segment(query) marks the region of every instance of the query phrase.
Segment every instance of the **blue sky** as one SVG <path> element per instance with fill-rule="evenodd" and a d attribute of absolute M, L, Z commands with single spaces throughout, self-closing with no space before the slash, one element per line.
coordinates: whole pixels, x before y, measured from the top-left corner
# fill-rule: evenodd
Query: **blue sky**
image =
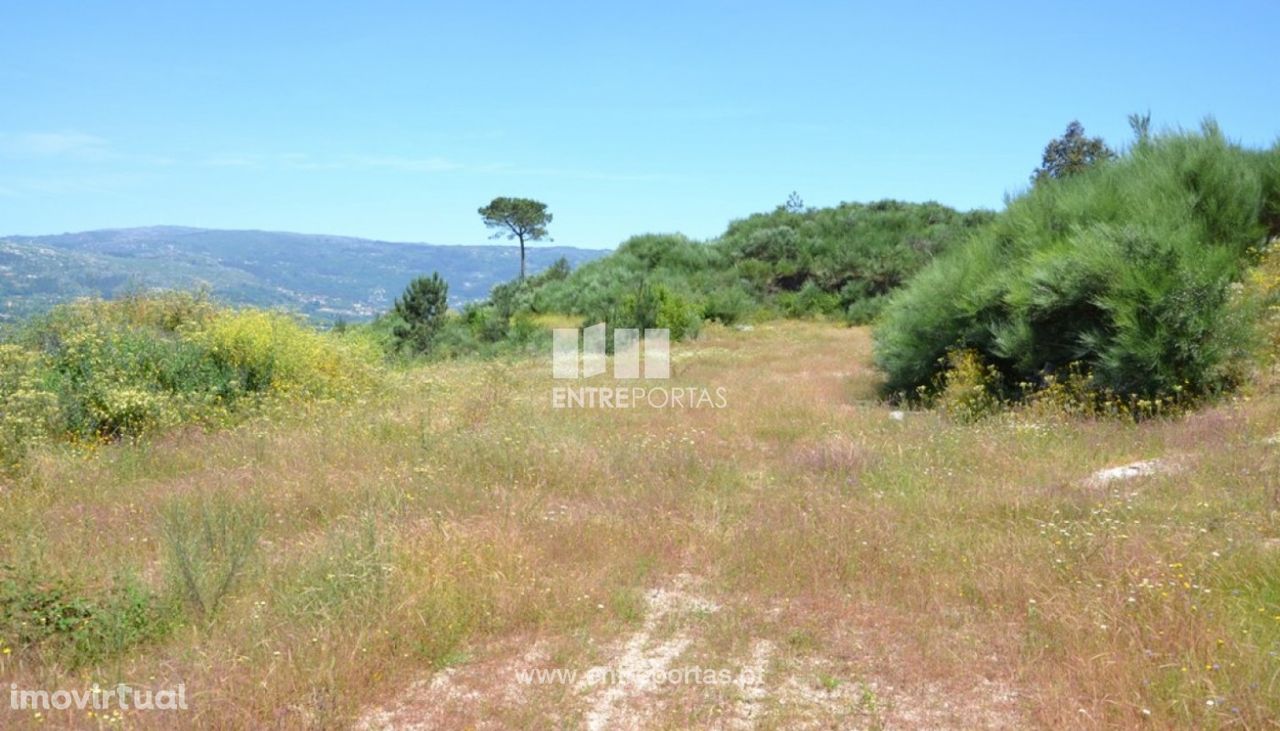
<path fill-rule="evenodd" d="M 1045 143 L 1074 118 L 1117 145 L 1128 140 L 1127 113 L 1150 110 L 1156 126 L 1195 126 L 1206 114 L 1216 117 L 1228 135 L 1250 146 L 1271 145 L 1280 133 L 1280 86 L 1276 79 L 1280 2 L 1124 3 L 688 2 L 664 3 L 268 3 L 8 3 L 0 29 L 0 233 L 31 234 L 156 224 L 285 230 L 440 243 L 480 243 L 487 237 L 475 209 L 497 195 L 531 196 L 550 204 L 556 244 L 602 248 L 636 233 L 678 231 L 700 238 L 717 235 L 729 220 L 781 204 L 793 189 L 811 206 L 888 197 L 994 209 L 1023 186 Z"/>

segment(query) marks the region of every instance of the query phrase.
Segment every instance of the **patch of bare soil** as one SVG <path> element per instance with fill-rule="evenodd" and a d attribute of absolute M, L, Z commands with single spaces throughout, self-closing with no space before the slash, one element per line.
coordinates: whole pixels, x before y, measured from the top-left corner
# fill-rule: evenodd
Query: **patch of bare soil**
<path fill-rule="evenodd" d="M 782 728 L 896 728 L 921 729 L 1020 728 L 1019 693 L 1007 683 L 975 673 L 974 677 L 939 679 L 904 678 L 901 672 L 878 676 L 874 669 L 892 667 L 896 659 L 886 655 L 883 627 L 870 630 L 875 639 L 866 650 L 860 640 L 796 655 L 771 639 L 755 638 L 744 644 L 744 655 L 728 662 L 738 670 L 724 687 L 704 688 L 670 682 L 671 675 L 690 665 L 682 660 L 706 640 L 698 632 L 707 619 L 721 610 L 721 605 L 704 595 L 697 578 L 683 573 L 666 585 L 646 592 L 644 620 L 634 632 L 596 650 L 597 665 L 576 669 L 555 666 L 548 650 L 549 641 L 524 638 L 485 648 L 475 659 L 411 684 L 392 704 L 369 711 L 355 726 L 363 730 L 538 727 L 577 727 L 593 731 L 678 726 L 700 717 L 699 726 L 727 729 Z M 718 707 L 714 716 L 689 712 L 689 704 Z M 850 627 L 846 636 L 863 637 L 862 629 Z M 718 695 L 724 702 L 717 704 L 707 695 Z"/>

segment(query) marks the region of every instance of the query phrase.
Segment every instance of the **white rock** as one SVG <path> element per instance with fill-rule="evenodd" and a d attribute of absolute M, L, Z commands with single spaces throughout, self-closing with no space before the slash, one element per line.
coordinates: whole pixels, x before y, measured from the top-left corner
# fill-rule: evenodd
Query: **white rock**
<path fill-rule="evenodd" d="M 1097 471 L 1084 480 L 1083 484 L 1088 487 L 1104 487 L 1111 483 L 1162 474 L 1169 474 L 1181 471 L 1181 466 L 1175 463 L 1159 459 L 1152 459 L 1104 469 Z"/>

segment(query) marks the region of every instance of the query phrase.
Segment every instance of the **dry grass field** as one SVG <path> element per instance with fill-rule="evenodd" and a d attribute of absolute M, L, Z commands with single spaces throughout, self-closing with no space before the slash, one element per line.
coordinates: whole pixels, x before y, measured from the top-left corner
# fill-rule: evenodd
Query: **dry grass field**
<path fill-rule="evenodd" d="M 136 445 L 38 454 L 27 477 L 0 486 L 0 562 L 9 595 L 24 597 L 26 616 L 0 634 L 0 688 L 185 687 L 187 711 L 15 711 L 0 701 L 0 728 L 314 728 L 928 728 L 1127 727 L 1276 728 L 1280 707 L 1280 396 L 1259 393 L 1182 417 L 1145 421 L 1081 420 L 1026 410 L 963 425 L 928 411 L 895 415 L 878 400 L 868 330 L 789 322 L 740 331 L 712 328 L 694 343 L 673 345 L 673 387 L 725 388 L 725 408 L 552 409 L 549 358 L 436 365 L 396 374 L 389 386 L 359 403 L 327 404 L 214 432 L 183 430 Z M 1148 465 L 1092 478 L 1100 470 L 1150 460 Z"/>

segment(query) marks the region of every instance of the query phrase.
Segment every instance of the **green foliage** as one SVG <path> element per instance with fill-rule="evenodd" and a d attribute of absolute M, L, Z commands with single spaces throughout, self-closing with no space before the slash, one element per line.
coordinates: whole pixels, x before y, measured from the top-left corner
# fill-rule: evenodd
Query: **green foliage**
<path fill-rule="evenodd" d="M 1252 343 L 1251 325 L 1243 318 L 1229 316 L 1229 291 L 1253 261 L 1255 248 L 1267 233 L 1266 203 L 1274 194 L 1266 174 L 1276 154 L 1247 151 L 1227 141 L 1213 124 L 1207 124 L 1201 134 L 1167 134 L 1141 141 L 1120 159 L 1078 175 L 1047 180 L 1014 201 L 993 222 L 926 268 L 890 300 L 876 333 L 877 361 L 887 374 L 889 391 L 908 394 L 933 387 L 947 351 L 971 348 L 1000 372 L 1005 388 L 1017 383 L 1037 383 L 1077 362 L 1092 374 L 1094 389 L 1139 399 L 1210 394 L 1233 387 L 1241 379 L 1240 365 Z"/>
<path fill-rule="evenodd" d="M 935 203 L 911 204 L 888 200 L 868 204 L 846 203 L 833 208 L 800 210 L 784 206 L 768 214 L 758 214 L 732 224 L 715 246 L 723 254 L 736 279 L 750 287 L 763 302 L 777 301 L 783 311 L 796 311 L 803 316 L 818 314 L 841 316 L 852 311 L 859 320 L 869 317 L 877 307 L 860 304 L 888 294 L 933 258 L 974 229 L 990 221 L 992 214 L 984 211 L 961 213 Z M 800 292 L 810 289 L 797 301 L 781 293 Z M 834 295 L 829 298 L 816 296 L 820 293 Z"/>
<path fill-rule="evenodd" d="M 207 621 L 214 616 L 245 573 L 255 555 L 265 513 L 251 505 L 215 495 L 178 499 L 168 505 L 162 513 L 169 583 L 175 595 L 182 596 L 197 618 Z"/>
<path fill-rule="evenodd" d="M 611 321 L 615 327 L 631 327 L 641 329 L 656 328 L 669 329 L 671 339 L 680 340 L 696 334 L 701 325 L 700 311 L 684 298 L 659 285 L 650 286 L 643 283 L 636 291 L 624 298 L 621 309 Z"/>
<path fill-rule="evenodd" d="M 647 234 L 633 237 L 622 244 L 614 254 L 581 267 L 565 278 L 534 285 L 529 309 L 536 313 L 561 313 L 586 317 L 599 317 L 629 305 L 623 301 L 634 297 L 643 286 L 658 287 L 691 302 L 697 301 L 721 279 L 718 273 L 724 263 L 713 248 L 680 235 Z"/>
<path fill-rule="evenodd" d="M 1231 308 L 1232 316 L 1256 324 L 1258 365 L 1261 371 L 1259 380 L 1263 386 L 1274 387 L 1280 375 L 1280 247 L 1274 239 L 1261 251 L 1258 264 L 1251 269 L 1241 286 L 1232 295 Z"/>
<path fill-rule="evenodd" d="M 797 292 L 784 292 L 779 294 L 778 301 L 783 313 L 788 317 L 795 318 L 805 318 L 824 315 L 835 310 L 838 304 L 838 298 L 836 294 L 825 291 L 813 281 L 807 281 Z"/>
<path fill-rule="evenodd" d="M 446 359 L 467 356 L 489 357 L 504 354 L 534 352 L 551 340 L 549 330 L 533 322 L 533 297 L 540 287 L 563 280 L 569 275 L 569 264 L 563 257 L 538 274 L 499 285 L 494 288 L 488 300 L 468 303 L 454 316 L 441 317 L 432 338 L 430 352 L 425 354 L 433 358 Z M 402 322 L 395 312 L 361 329 L 381 342 L 389 352 L 400 352 L 399 341 L 390 331 Z M 425 355 L 417 351 L 414 355 Z"/>
<path fill-rule="evenodd" d="M 430 352 L 447 310 L 447 284 L 436 272 L 429 277 L 418 277 L 409 284 L 404 293 L 394 304 L 393 313 L 401 321 L 393 327 L 393 333 L 399 346 L 418 354 L 425 354 Z"/>
<path fill-rule="evenodd" d="M 723 285 L 708 293 L 702 307 L 702 316 L 704 320 L 720 322 L 725 325 L 732 325 L 747 320 L 757 308 L 757 304 L 750 294 L 740 285 Z"/>
<path fill-rule="evenodd" d="M 130 438 L 187 418 L 212 417 L 215 410 L 236 400 L 242 392 L 232 369 L 213 356 L 198 336 L 214 319 L 215 309 L 199 296 L 163 295 L 153 298 L 131 297 L 111 302 L 84 300 L 58 308 L 30 324 L 18 340 L 40 356 L 45 368 L 44 383 L 58 398 L 57 416 L 63 432 L 82 440 Z"/>
<path fill-rule="evenodd" d="M 503 321 L 519 312 L 576 314 L 586 320 L 630 328 L 657 321 L 659 311 L 665 308 L 664 321 L 680 338 L 695 334 L 704 319 L 730 324 L 776 314 L 797 317 L 834 317 L 864 323 L 877 315 L 886 295 L 936 255 L 993 218 L 989 212 L 960 213 L 935 203 L 913 204 L 885 201 L 869 204 L 845 204 L 829 209 L 809 209 L 794 195 L 785 206 L 732 223 L 721 238 L 705 244 L 677 234 L 644 234 L 627 239 L 612 255 L 586 264 L 573 271 L 501 286 L 466 319 L 497 338 Z M 499 314 L 495 322 L 487 308 Z"/>
<path fill-rule="evenodd" d="M 201 295 L 165 294 L 110 301 L 84 300 L 62 306 L 28 323 L 0 348 L 0 470 L 15 471 L 28 449 L 58 441 L 87 443 L 138 437 L 181 422 L 220 423 L 268 398 L 303 399 L 335 398 L 367 389 L 376 382 L 379 354 L 374 344 L 351 336 L 318 332 L 289 315 L 258 310 L 220 310 Z"/>
<path fill-rule="evenodd" d="M 283 313 L 247 309 L 221 312 L 210 320 L 204 330 L 190 334 L 189 339 L 208 348 L 209 364 L 197 364 L 206 368 L 210 374 L 229 371 L 234 376 L 227 393 L 245 392 L 311 399 L 334 398 L 354 393 L 370 385 L 375 377 L 372 365 L 378 354 L 352 340 L 314 330 L 293 316 Z"/>
<path fill-rule="evenodd" d="M 510 312 L 508 304 L 492 304 L 468 303 L 461 312 L 461 323 L 472 337 L 480 342 L 491 343 L 499 342 L 507 337 L 510 331 Z"/>
<path fill-rule="evenodd" d="M 48 443 L 57 429 L 56 414 L 58 397 L 45 383 L 44 364 L 39 354 L 12 344 L 0 344 L 0 472 L 12 471 L 20 465 L 28 449 Z"/>
<path fill-rule="evenodd" d="M 175 617 L 170 603 L 130 577 L 120 577 L 106 588 L 92 589 L 70 579 L 57 576 L 45 568 L 0 566 L 0 635 L 22 651 L 43 653 L 72 668 L 93 664 L 143 643 L 159 640 L 172 628 Z"/>
<path fill-rule="evenodd" d="M 573 315 L 586 325 L 604 321 L 611 327 L 664 327 L 677 339 L 695 336 L 707 319 L 729 325 L 768 316 L 841 319 L 856 323 L 868 322 L 879 313 L 886 295 L 943 250 L 992 219 L 990 212 L 960 213 L 935 203 L 913 204 L 885 201 L 869 204 L 845 204 L 829 209 L 808 209 L 795 193 L 774 211 L 732 223 L 722 238 L 704 244 L 678 234 L 642 234 L 624 241 L 613 254 L 572 270 L 563 259 L 541 273 L 496 286 L 486 301 L 465 305 L 459 317 L 443 318 L 434 339 L 433 357 L 528 351 L 549 339 L 540 318 Z M 501 236 L 545 235 L 545 205 L 519 199 L 497 199 L 480 212 Z M 393 313 L 361 329 L 392 351 L 401 340 L 393 331 L 402 318 Z"/>
<path fill-rule="evenodd" d="M 1059 179 L 1082 173 L 1101 163 L 1114 159 L 1116 155 L 1101 138 L 1085 136 L 1084 127 L 1077 121 L 1072 121 L 1068 125 L 1063 136 L 1050 141 L 1044 151 L 1041 165 L 1033 172 L 1032 181 L 1038 183 L 1054 179 Z M 1149 115 L 1142 117 L 1133 114 L 1129 121 L 1140 139 L 1146 139 L 1149 132 Z"/>
<path fill-rule="evenodd" d="M 499 197 L 492 200 L 487 206 L 481 207 L 478 211 L 487 227 L 497 229 L 493 237 L 497 238 L 504 237 L 518 240 L 520 249 L 520 280 L 526 277 L 525 251 L 526 242 L 540 240 L 547 236 L 547 226 L 552 220 L 553 216 L 547 210 L 547 205 L 538 201 L 523 198 Z"/>
<path fill-rule="evenodd" d="M 974 422 L 999 411 L 1002 404 L 1000 374 L 996 369 L 984 363 L 981 356 L 973 350 L 956 350 L 947 354 L 946 361 L 947 368 L 940 376 L 941 381 L 936 405 L 952 418 L 963 423 Z"/>
<path fill-rule="evenodd" d="M 489 310 L 483 315 L 490 323 L 484 339 L 494 343 L 507 335 L 511 319 L 519 313 L 535 312 L 534 299 L 535 295 L 542 287 L 566 281 L 570 274 L 570 266 L 566 259 L 560 258 L 544 271 L 534 276 L 511 281 L 494 287 L 487 302 L 476 306 L 481 311 Z"/>

